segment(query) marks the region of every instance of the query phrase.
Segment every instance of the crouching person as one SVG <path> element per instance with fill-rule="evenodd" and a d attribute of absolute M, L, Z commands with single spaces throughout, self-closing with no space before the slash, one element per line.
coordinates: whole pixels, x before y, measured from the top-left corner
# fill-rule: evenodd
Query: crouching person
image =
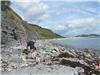
<path fill-rule="evenodd" d="M 36 49 L 35 45 L 34 47 L 35 42 L 33 41 L 29 41 L 27 44 L 27 48 L 30 52 L 34 52 Z"/>
<path fill-rule="evenodd" d="M 23 52 L 22 57 L 25 62 L 27 59 L 36 59 L 37 51 L 35 46 L 35 42 L 33 41 L 29 41 L 27 44 L 27 49 L 24 49 Z"/>
<path fill-rule="evenodd" d="M 36 47 L 35 46 L 35 42 L 33 41 L 29 41 L 27 44 L 27 48 L 30 52 L 30 56 L 33 58 L 35 58 L 37 54 Z"/>

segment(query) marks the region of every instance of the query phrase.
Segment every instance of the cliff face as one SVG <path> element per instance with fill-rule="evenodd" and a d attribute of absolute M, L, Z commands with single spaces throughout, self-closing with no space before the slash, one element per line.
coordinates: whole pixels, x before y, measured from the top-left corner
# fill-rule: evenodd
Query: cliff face
<path fill-rule="evenodd" d="M 35 25 L 29 24 L 23 20 L 22 19 L 19 15 L 14 12 L 10 7 L 10 3 L 8 1 L 8 3 L 4 1 L 2 1 L 1 4 L 1 10 L 2 8 L 1 13 L 1 30 L 2 28 L 1 37 L 1 41 L 2 45 L 8 46 L 15 45 L 17 43 L 24 45 L 26 45 L 26 41 L 27 42 L 31 40 L 42 39 L 49 39 L 55 38 L 59 38 L 63 37 L 59 35 L 54 33 L 50 30 L 43 28 L 40 27 Z"/>
<path fill-rule="evenodd" d="M 30 40 L 37 39 L 38 39 L 36 33 L 30 28 L 32 27 L 29 27 L 27 23 L 20 18 L 20 16 L 18 16 L 7 4 L 3 4 L 1 1 L 2 6 L 0 7 L 2 8 L 1 13 L 1 30 L 2 28 L 1 33 L 1 41 L 2 45 L 9 46 L 15 45 L 17 43 L 24 45 L 26 45 L 26 42 Z"/>
<path fill-rule="evenodd" d="M 7 9 L 6 11 L 2 11 L 1 16 L 1 30 L 2 28 L 1 37 L 1 43 L 8 46 L 8 44 L 11 45 L 19 41 L 16 40 L 19 40 L 22 44 L 22 41 L 18 39 L 21 37 L 24 37 L 20 39 L 26 39 L 25 33 L 26 34 L 23 26 L 22 25 L 22 21 L 16 20 L 18 19 L 14 20 L 15 19 L 11 18 L 11 16 L 9 16 L 9 10 Z"/>

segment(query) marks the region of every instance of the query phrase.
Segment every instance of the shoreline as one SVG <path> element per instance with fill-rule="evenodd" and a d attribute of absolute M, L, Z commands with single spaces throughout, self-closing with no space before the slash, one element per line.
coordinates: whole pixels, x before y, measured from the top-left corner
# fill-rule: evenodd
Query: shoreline
<path fill-rule="evenodd" d="M 100 51 L 100 48 L 99 45 L 95 45 L 95 44 L 93 44 L 93 42 L 91 42 L 92 41 L 92 39 L 94 39 L 94 43 L 95 43 L 95 39 L 99 41 L 100 38 L 97 39 L 96 38 L 88 38 L 88 37 L 73 37 L 73 38 L 55 39 L 53 40 L 51 39 L 51 41 L 52 41 L 60 45 L 65 46 L 65 47 L 70 47 L 75 49 L 85 49 L 86 47 L 87 49 L 93 49 L 97 51 Z M 84 41 L 86 41 L 86 40 L 90 42 L 89 44 L 91 44 L 91 43 L 96 46 L 91 47 L 91 45 L 85 46 L 82 47 L 82 45 L 84 45 Z M 83 42 L 83 44 L 80 45 L 81 44 L 75 45 L 71 43 L 76 43 L 77 44 L 77 42 L 72 42 L 78 40 L 79 42 L 78 43 L 80 43 L 80 41 Z M 68 41 L 68 43 L 64 43 Z M 87 43 L 85 43 L 86 45 Z M 70 40 L 73 40 L 73 41 Z M 98 42 L 96 41 L 99 44 Z M 66 41 L 64 42 L 64 41 Z M 69 43 L 69 42 L 71 42 Z M 89 40 L 88 39 L 89 39 Z M 91 39 L 91 40 L 90 39 Z M 79 46 L 78 46 L 79 45 Z"/>

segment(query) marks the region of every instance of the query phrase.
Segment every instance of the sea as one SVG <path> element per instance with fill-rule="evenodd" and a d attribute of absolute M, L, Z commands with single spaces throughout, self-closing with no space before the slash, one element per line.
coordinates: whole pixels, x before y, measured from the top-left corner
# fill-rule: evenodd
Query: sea
<path fill-rule="evenodd" d="M 55 43 L 66 46 L 71 46 L 71 47 L 84 49 L 85 48 L 91 48 L 96 50 L 100 50 L 100 37 L 71 37 L 73 38 L 68 38 L 57 40 L 56 39 Z"/>

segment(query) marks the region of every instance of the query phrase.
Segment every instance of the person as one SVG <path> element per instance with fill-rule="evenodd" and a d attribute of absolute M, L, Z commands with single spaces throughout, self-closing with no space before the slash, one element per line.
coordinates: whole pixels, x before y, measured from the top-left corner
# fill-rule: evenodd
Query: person
<path fill-rule="evenodd" d="M 100 59 L 96 59 L 95 62 L 95 72 L 96 70 L 95 74 L 97 75 L 100 75 Z"/>
<path fill-rule="evenodd" d="M 96 69 L 100 71 L 100 60 L 97 60 L 96 62 L 97 64 Z"/>
<path fill-rule="evenodd" d="M 15 40 L 19 40 L 18 39 L 16 32 L 16 28 L 12 30 L 13 35 Z"/>
<path fill-rule="evenodd" d="M 35 42 L 33 41 L 29 41 L 27 44 L 27 49 L 31 51 L 31 52 L 36 50 L 36 47 L 34 46 Z"/>

